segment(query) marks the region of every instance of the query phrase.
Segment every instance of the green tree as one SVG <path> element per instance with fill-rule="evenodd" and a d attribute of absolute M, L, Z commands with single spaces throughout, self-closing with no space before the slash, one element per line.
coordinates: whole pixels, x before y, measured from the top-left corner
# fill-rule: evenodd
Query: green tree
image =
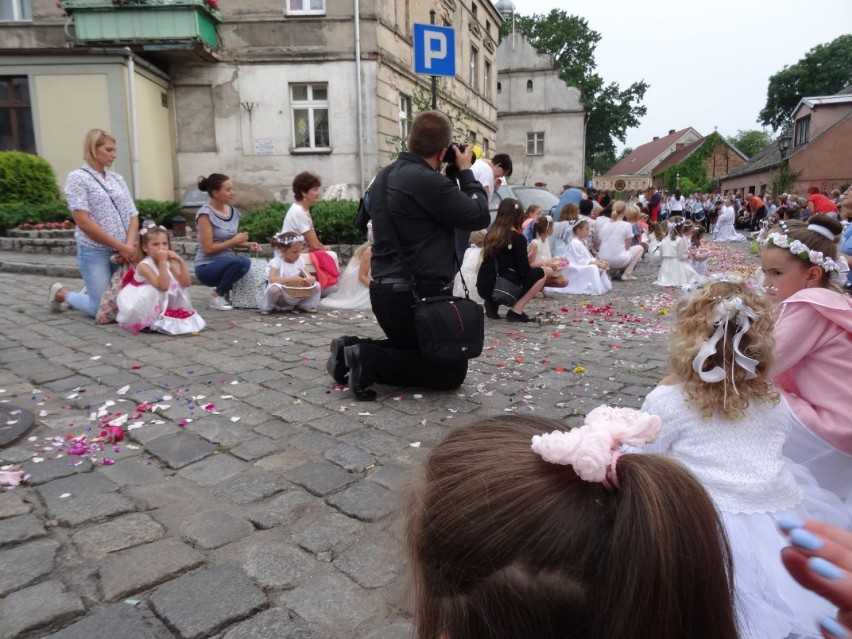
<path fill-rule="evenodd" d="M 623 150 L 616 156 L 616 161 L 619 161 L 623 159 L 632 153 L 635 150 L 631 147 L 627 146 L 623 148 Z"/>
<path fill-rule="evenodd" d="M 791 117 L 794 109 L 803 97 L 835 94 L 852 83 L 852 35 L 847 34 L 839 37 L 827 44 L 817 45 L 795 64 L 784 68 L 769 78 L 766 104 L 759 114 L 758 122 L 775 130 L 782 129 Z"/>
<path fill-rule="evenodd" d="M 738 130 L 737 134 L 727 138 L 729 142 L 741 151 L 749 158 L 753 157 L 756 153 L 770 145 L 773 141 L 772 136 L 767 132 L 763 130 Z"/>
<path fill-rule="evenodd" d="M 596 65 L 594 55 L 595 48 L 601 37 L 599 33 L 589 28 L 587 21 L 581 17 L 569 15 L 564 10 L 554 9 L 548 15 L 516 16 L 513 21 L 506 20 L 501 27 L 501 36 L 506 36 L 514 25 L 540 53 L 551 55 L 563 81 L 581 90 L 581 98 L 589 117 L 586 133 L 586 177 L 596 172 L 601 173 L 610 168 L 616 160 L 615 140 L 624 142 L 627 129 L 637 126 L 647 110 L 641 103 L 649 85 L 643 81 L 635 82 L 624 89 L 614 82 L 607 84 L 601 76 L 595 72 Z"/>

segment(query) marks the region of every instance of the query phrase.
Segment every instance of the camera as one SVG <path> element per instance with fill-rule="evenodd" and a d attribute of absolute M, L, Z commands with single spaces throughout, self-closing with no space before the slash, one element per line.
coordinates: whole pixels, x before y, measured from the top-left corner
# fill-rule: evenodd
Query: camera
<path fill-rule="evenodd" d="M 454 147 L 458 148 L 459 152 L 464 153 L 468 147 L 467 145 L 456 142 L 451 142 L 447 149 L 444 159 L 446 163 L 445 174 L 448 177 L 455 180 L 459 170 L 456 164 L 456 157 Z M 475 162 L 477 158 L 475 150 L 472 150 L 472 158 Z"/>

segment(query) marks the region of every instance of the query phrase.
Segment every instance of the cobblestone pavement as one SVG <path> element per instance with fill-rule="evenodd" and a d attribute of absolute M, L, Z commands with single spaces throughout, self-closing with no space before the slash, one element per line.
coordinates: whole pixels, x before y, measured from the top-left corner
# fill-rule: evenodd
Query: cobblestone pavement
<path fill-rule="evenodd" d="M 0 272 L 0 400 L 33 412 L 38 424 L 24 439 L 0 451 L 3 462 L 19 464 L 31 476 L 25 484 L 0 497 L 0 637 L 50 637 L 55 639 L 148 638 L 402 639 L 411 637 L 410 615 L 403 594 L 403 563 L 399 554 L 399 504 L 413 468 L 451 428 L 471 419 L 508 412 L 541 415 L 577 423 L 588 410 L 602 402 L 637 407 L 664 373 L 667 335 L 680 292 L 651 286 L 657 270 L 642 264 L 636 282 L 615 282 L 614 292 L 602 297 L 561 296 L 533 302 L 530 311 L 552 315 L 554 322 L 534 327 L 487 320 L 487 351 L 471 364 L 467 382 L 454 393 L 380 387 L 377 402 L 358 403 L 324 372 L 330 337 L 345 334 L 380 335 L 372 314 L 354 312 L 261 316 L 249 311 L 217 312 L 205 310 L 206 289 L 194 287 L 193 298 L 209 326 L 200 336 L 174 338 L 153 334 L 131 335 L 115 325 L 100 327 L 73 311 L 53 315 L 46 311 L 47 277 Z M 114 444 L 96 442 L 103 421 L 122 421 L 128 440 Z M 84 438 L 89 450 L 83 455 L 68 455 Z"/>

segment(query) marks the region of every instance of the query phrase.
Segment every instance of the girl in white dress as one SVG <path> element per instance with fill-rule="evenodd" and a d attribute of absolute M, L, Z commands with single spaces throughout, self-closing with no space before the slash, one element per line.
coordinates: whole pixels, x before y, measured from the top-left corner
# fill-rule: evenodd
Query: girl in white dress
<path fill-rule="evenodd" d="M 713 231 L 713 238 L 714 242 L 742 242 L 747 240 L 747 238 L 735 230 L 735 212 L 732 199 L 727 197 L 717 219 Z"/>
<path fill-rule="evenodd" d="M 710 257 L 710 253 L 701 247 L 701 239 L 704 235 L 705 231 L 703 226 L 696 226 L 692 228 L 690 236 L 690 243 L 687 252 L 689 265 L 694 268 L 696 272 L 703 276 L 707 274 L 707 261 Z"/>
<path fill-rule="evenodd" d="M 688 283 L 698 275 L 688 262 L 688 248 L 686 242 L 682 236 L 682 230 L 684 223 L 683 218 L 675 216 L 668 219 L 669 232 L 659 245 L 659 250 L 661 258 L 660 270 L 655 284 L 661 286 L 682 286 Z"/>
<path fill-rule="evenodd" d="M 567 285 L 568 281 L 562 270 L 569 264 L 569 260 L 563 257 L 554 258 L 551 254 L 549 240 L 554 230 L 553 222 L 551 216 L 541 216 L 534 223 L 534 237 L 528 251 L 528 257 L 531 267 L 550 267 L 551 273 L 545 278 L 545 287 L 555 287 L 560 288 Z"/>
<path fill-rule="evenodd" d="M 788 542 L 778 529 L 778 518 L 816 517 L 841 525 L 848 523 L 848 514 L 837 497 L 815 486 L 800 467 L 793 472 L 781 453 L 793 423 L 769 376 L 774 344 L 772 336 L 773 315 L 768 300 L 739 281 L 713 279 L 701 287 L 683 306 L 674 329 L 669 361 L 670 374 L 647 397 L 641 410 L 661 418 L 664 427 L 656 442 L 644 448 L 644 452 L 667 454 L 684 464 L 702 483 L 714 501 L 725 524 L 734 559 L 734 578 L 743 638 L 782 639 L 792 632 L 812 636 L 813 619 L 833 611 L 829 603 L 799 586 L 783 568 L 779 555 Z"/>
<path fill-rule="evenodd" d="M 315 313 L 320 300 L 321 292 L 319 283 L 305 271 L 305 267 L 301 252 L 305 245 L 305 237 L 294 232 L 280 232 L 274 236 L 272 244 L 275 249 L 275 257 L 270 261 L 268 275 L 269 281 L 265 292 L 260 298 L 258 307 L 262 314 L 277 311 L 285 312 L 295 310 Z"/>
<path fill-rule="evenodd" d="M 667 234 L 668 225 L 667 220 L 663 222 L 651 222 L 649 226 L 649 241 L 648 250 L 646 254 L 650 264 L 658 265 L 661 261 L 661 257 L 659 249 L 660 244 Z"/>
<path fill-rule="evenodd" d="M 373 236 L 372 235 L 372 221 L 367 224 L 367 242 L 356 249 L 346 268 L 340 276 L 338 289 L 320 301 L 320 307 L 338 309 L 366 309 L 371 307 L 369 288 Z"/>
<path fill-rule="evenodd" d="M 485 235 L 485 231 L 475 231 L 470 234 L 470 245 L 465 251 L 460 270 L 455 276 L 453 294 L 459 297 L 463 297 L 466 292 L 462 283 L 462 276 L 466 285 L 469 298 L 482 305 L 484 301 L 479 295 L 475 286 L 482 259 L 482 243 Z"/>
<path fill-rule="evenodd" d="M 146 329 L 173 335 L 198 333 L 207 325 L 192 307 L 187 290 L 191 283 L 189 271 L 182 257 L 171 250 L 169 236 L 165 228 L 152 226 L 140 230 L 137 265 L 132 276 L 127 277 L 123 286 L 116 299 L 118 310 L 116 321 L 123 327 L 136 333 Z"/>
<path fill-rule="evenodd" d="M 564 270 L 568 281 L 566 286 L 559 288 L 545 288 L 545 293 L 591 295 L 600 295 L 612 290 L 612 284 L 607 272 L 609 267 L 607 262 L 594 258 L 588 249 L 585 242 L 590 231 L 590 224 L 588 220 L 581 220 L 574 227 L 574 235 L 568 247 L 568 265 Z"/>

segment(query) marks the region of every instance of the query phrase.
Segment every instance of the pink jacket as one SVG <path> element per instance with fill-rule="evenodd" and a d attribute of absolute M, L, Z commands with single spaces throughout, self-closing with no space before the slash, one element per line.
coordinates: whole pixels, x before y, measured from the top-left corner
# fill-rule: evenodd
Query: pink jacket
<path fill-rule="evenodd" d="M 772 370 L 772 376 L 796 417 L 812 432 L 843 452 L 852 454 L 852 402 L 850 398 L 850 384 L 852 380 L 852 297 L 824 288 L 812 288 L 799 291 L 779 304 L 779 314 L 774 331 L 776 339 L 775 360 Z"/>

